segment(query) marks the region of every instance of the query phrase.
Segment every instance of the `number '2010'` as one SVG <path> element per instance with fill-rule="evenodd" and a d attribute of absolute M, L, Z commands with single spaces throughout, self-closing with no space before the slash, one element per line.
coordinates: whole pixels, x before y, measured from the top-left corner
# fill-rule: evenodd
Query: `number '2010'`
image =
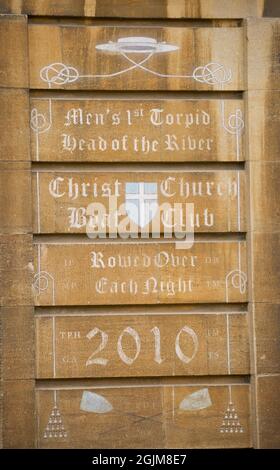
<path fill-rule="evenodd" d="M 119 336 L 117 342 L 117 351 L 120 358 L 125 364 L 132 365 L 138 357 L 141 351 L 141 339 L 139 333 L 134 329 L 129 326 L 123 330 Z M 199 344 L 197 336 L 194 330 L 186 325 L 181 328 L 176 336 L 175 343 L 175 352 L 177 356 L 183 363 L 187 364 L 193 360 L 197 353 Z M 100 334 L 100 342 L 95 350 L 86 361 L 86 366 L 94 365 L 99 365 L 106 366 L 108 362 L 108 359 L 104 358 L 100 353 L 106 349 L 109 337 L 107 333 L 97 327 L 95 327 L 85 336 L 90 340 Z M 156 326 L 150 330 L 154 337 L 154 361 L 160 365 L 164 360 L 161 355 L 161 336 L 160 329 Z M 135 353 L 133 357 L 128 356 L 124 350 L 123 345 L 123 339 L 124 335 L 129 335 L 135 341 Z M 188 355 L 183 352 L 181 345 L 181 339 L 182 335 L 187 335 L 191 342 L 193 347 L 191 355 Z"/>

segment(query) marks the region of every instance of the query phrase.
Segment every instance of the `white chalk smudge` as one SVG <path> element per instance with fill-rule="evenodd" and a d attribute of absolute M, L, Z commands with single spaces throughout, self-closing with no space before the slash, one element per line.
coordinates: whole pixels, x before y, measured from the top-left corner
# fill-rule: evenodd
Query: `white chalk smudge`
<path fill-rule="evenodd" d="M 113 407 L 109 401 L 107 399 L 100 395 L 93 392 L 85 391 L 84 390 L 82 397 L 80 405 L 80 409 L 83 411 L 95 413 L 106 413 L 112 411 Z"/>
<path fill-rule="evenodd" d="M 185 397 L 181 402 L 179 408 L 182 410 L 199 410 L 207 408 L 213 405 L 212 404 L 212 403 L 208 389 L 209 388 L 204 388 L 202 389 L 197 391 Z"/>

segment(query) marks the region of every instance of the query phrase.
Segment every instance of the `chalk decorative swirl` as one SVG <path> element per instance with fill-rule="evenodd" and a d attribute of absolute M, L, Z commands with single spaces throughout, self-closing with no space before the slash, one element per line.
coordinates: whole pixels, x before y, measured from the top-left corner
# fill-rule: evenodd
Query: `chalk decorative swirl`
<path fill-rule="evenodd" d="M 42 292 L 47 291 L 51 287 L 52 305 L 55 305 L 55 283 L 54 279 L 52 275 L 46 271 L 40 271 L 34 275 L 33 288 L 35 291 L 37 296 L 39 296 Z"/>
<path fill-rule="evenodd" d="M 234 288 L 239 290 L 240 294 L 245 294 L 247 287 L 247 275 L 242 271 L 238 269 L 229 272 L 226 277 L 226 299 L 227 303 L 229 300 L 229 296 L 228 292 L 230 286 Z"/>
<path fill-rule="evenodd" d="M 69 83 L 75 82 L 79 77 L 79 73 L 77 69 L 71 66 L 68 66 L 62 63 L 56 62 L 42 68 L 40 72 L 40 76 L 41 80 L 46 81 L 50 87 L 53 84 L 59 85 L 63 85 Z"/>
<path fill-rule="evenodd" d="M 40 72 L 40 76 L 41 80 L 47 83 L 50 88 L 53 85 L 64 85 L 73 83 L 82 78 L 91 78 L 95 79 L 100 78 L 109 78 L 115 76 L 120 75 L 137 68 L 162 78 L 187 78 L 192 79 L 200 83 L 211 85 L 221 85 L 230 81 L 232 77 L 231 69 L 227 70 L 222 64 L 211 62 L 203 66 L 199 66 L 194 69 L 192 74 L 188 75 L 165 74 L 155 71 L 143 66 L 143 64 L 153 54 L 151 54 L 141 62 L 136 62 L 126 55 L 125 53 L 120 54 L 133 64 L 133 66 L 111 74 L 93 75 L 81 75 L 75 67 L 57 62 L 50 64 L 42 68 Z"/>
<path fill-rule="evenodd" d="M 203 66 L 199 66 L 194 69 L 192 76 L 198 82 L 212 85 L 219 84 L 223 84 L 228 82 L 232 80 L 232 75 L 231 70 L 226 70 L 224 66 L 218 63 L 212 62 Z"/>

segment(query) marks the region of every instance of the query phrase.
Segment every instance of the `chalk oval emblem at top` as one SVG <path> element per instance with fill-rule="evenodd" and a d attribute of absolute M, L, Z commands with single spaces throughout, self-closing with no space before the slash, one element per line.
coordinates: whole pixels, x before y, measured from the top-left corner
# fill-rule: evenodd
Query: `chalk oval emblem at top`
<path fill-rule="evenodd" d="M 107 43 L 96 45 L 96 49 L 98 50 L 110 52 L 129 53 L 158 53 L 169 52 L 174 51 L 179 49 L 179 47 L 175 45 L 169 44 L 165 42 L 159 42 L 155 39 L 148 37 L 125 37 L 123 38 L 119 38 L 116 42 L 110 41 Z"/>
<path fill-rule="evenodd" d="M 106 413 L 112 411 L 113 407 L 111 403 L 105 398 L 101 395 L 88 391 L 84 391 L 82 397 L 80 405 L 80 409 L 83 411 L 97 413 Z"/>

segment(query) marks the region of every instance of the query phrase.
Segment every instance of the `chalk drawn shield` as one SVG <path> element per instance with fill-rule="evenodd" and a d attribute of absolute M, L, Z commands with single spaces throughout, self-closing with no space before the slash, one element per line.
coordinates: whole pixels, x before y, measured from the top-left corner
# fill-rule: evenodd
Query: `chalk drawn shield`
<path fill-rule="evenodd" d="M 134 182 L 130 182 L 125 185 L 126 192 L 125 195 L 125 209 L 130 220 L 142 228 L 146 226 L 155 216 L 158 210 L 158 196 L 157 183 Z"/>

